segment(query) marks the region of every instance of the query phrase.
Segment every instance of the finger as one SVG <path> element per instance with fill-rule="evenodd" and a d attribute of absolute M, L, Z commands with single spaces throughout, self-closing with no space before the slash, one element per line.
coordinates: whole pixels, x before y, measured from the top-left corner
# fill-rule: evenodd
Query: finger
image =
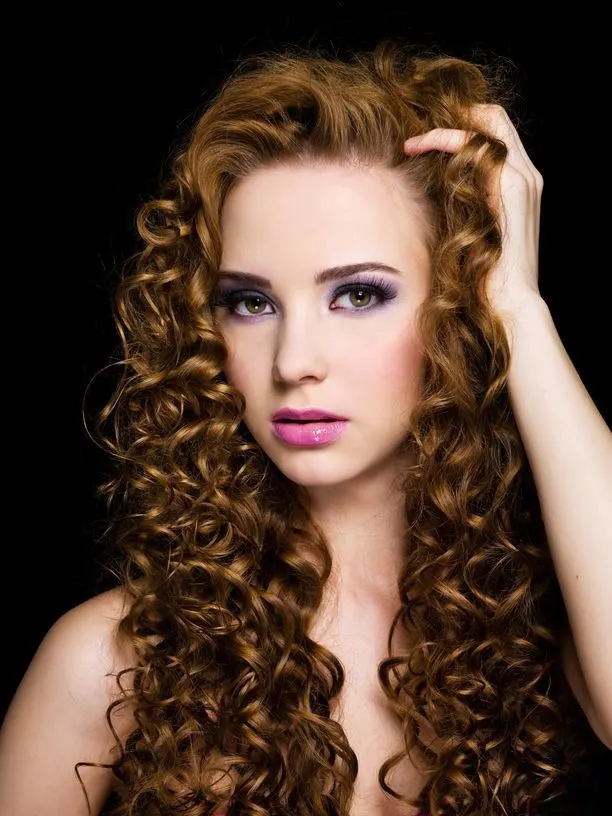
<path fill-rule="evenodd" d="M 471 107 L 471 119 L 474 124 L 481 127 L 486 132 L 505 143 L 509 153 L 508 160 L 513 164 L 513 155 L 520 156 L 530 172 L 537 177 L 539 173 L 533 164 L 525 148 L 516 128 L 506 110 L 501 105 L 493 104 L 477 104 Z M 517 163 L 515 158 L 514 163 Z"/>
<path fill-rule="evenodd" d="M 404 151 L 409 155 L 418 155 L 433 150 L 448 152 L 458 152 L 475 135 L 474 131 L 455 129 L 438 128 L 408 139 L 404 143 Z M 497 197 L 497 190 L 501 168 L 493 173 L 488 185 L 489 191 L 493 202 Z M 478 155 L 486 149 L 486 145 L 482 145 L 478 151 Z"/>
<path fill-rule="evenodd" d="M 519 141 L 517 132 L 507 112 L 501 105 L 493 104 L 476 104 L 470 107 L 469 118 L 471 123 L 481 127 L 483 131 L 503 141 L 510 139 L 514 141 Z"/>
<path fill-rule="evenodd" d="M 533 179 L 537 188 L 542 188 L 541 176 L 531 161 L 509 116 L 502 106 L 490 104 L 478 104 L 471 107 L 471 117 L 473 124 L 490 137 L 495 137 L 504 143 L 509 153 L 505 163 L 520 168 Z M 475 131 L 458 129 L 436 128 L 425 133 L 408 139 L 404 143 L 404 152 L 408 155 L 417 155 L 434 150 L 449 152 L 456 152 L 462 147 L 475 135 Z M 485 151 L 484 145 L 480 152 Z"/>
<path fill-rule="evenodd" d="M 486 132 L 503 142 L 506 146 L 509 152 L 519 152 L 524 160 L 529 163 L 529 159 L 516 129 L 506 110 L 502 106 L 494 104 L 477 104 L 471 108 L 471 118 L 473 122 L 481 127 Z"/>
<path fill-rule="evenodd" d="M 436 128 L 425 133 L 408 139 L 404 142 L 404 152 L 411 155 L 419 154 L 433 150 L 438 150 L 446 152 L 455 152 L 465 145 L 474 134 L 472 131 L 454 129 Z"/>

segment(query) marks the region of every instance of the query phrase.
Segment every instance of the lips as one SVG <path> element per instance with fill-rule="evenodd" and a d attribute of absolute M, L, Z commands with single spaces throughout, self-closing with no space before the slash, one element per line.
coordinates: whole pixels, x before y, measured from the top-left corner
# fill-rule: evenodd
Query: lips
<path fill-rule="evenodd" d="M 301 420 L 293 419 L 295 420 L 287 419 L 277 419 L 274 421 L 286 424 L 290 423 L 305 424 L 310 424 L 314 422 L 329 422 L 338 421 L 331 418 L 320 418 L 318 419 Z"/>
<path fill-rule="evenodd" d="M 291 446 L 303 447 L 320 446 L 336 441 L 346 431 L 349 424 L 348 420 L 316 420 L 299 421 L 293 420 L 289 421 L 277 420 L 272 423 L 272 433 L 279 439 Z"/>
<path fill-rule="evenodd" d="M 346 421 L 347 418 L 338 415 L 324 409 L 311 408 L 303 409 L 297 409 L 286 407 L 276 412 L 272 418 L 272 422 L 296 422 L 300 423 L 315 422 L 325 422 Z"/>

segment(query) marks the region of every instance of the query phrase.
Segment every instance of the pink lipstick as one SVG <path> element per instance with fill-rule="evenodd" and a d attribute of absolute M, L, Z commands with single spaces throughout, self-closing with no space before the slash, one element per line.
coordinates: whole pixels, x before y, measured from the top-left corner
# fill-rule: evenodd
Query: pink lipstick
<path fill-rule="evenodd" d="M 307 409 L 295 409 L 287 407 L 276 412 L 272 418 L 272 426 L 274 435 L 288 444 L 298 446 L 312 446 L 325 444 L 335 440 L 348 428 L 348 420 L 324 409 L 311 408 Z"/>
<path fill-rule="evenodd" d="M 334 441 L 347 429 L 348 421 L 327 421 L 317 422 L 311 421 L 303 423 L 295 422 L 272 422 L 274 435 L 288 444 L 300 446 L 310 446 L 319 445 Z"/>

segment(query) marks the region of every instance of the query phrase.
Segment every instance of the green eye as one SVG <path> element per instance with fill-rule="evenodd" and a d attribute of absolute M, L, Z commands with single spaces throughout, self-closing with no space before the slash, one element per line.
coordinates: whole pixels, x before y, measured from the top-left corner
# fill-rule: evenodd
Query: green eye
<path fill-rule="evenodd" d="M 331 296 L 330 304 L 334 304 L 339 298 L 345 295 L 350 295 L 350 307 L 331 307 L 333 311 L 352 313 L 368 313 L 384 305 L 385 301 L 390 301 L 398 295 L 392 284 L 381 278 L 374 277 L 360 283 L 346 284 L 336 289 Z M 260 316 L 275 313 L 264 311 L 267 305 L 273 306 L 267 297 L 257 292 L 243 289 L 225 292 L 221 291 L 213 299 L 212 305 L 228 309 L 229 315 L 238 319 Z M 238 311 L 237 307 L 241 302 L 245 304 L 246 313 Z M 373 296 L 378 303 L 372 305 L 371 301 Z"/>

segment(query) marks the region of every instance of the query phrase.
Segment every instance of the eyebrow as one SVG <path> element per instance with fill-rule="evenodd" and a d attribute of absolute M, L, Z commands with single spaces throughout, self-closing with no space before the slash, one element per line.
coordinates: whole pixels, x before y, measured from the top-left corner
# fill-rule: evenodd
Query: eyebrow
<path fill-rule="evenodd" d="M 360 272 L 378 270 L 398 275 L 402 274 L 399 270 L 382 262 L 372 261 L 336 266 L 319 271 L 315 276 L 314 281 L 317 285 L 340 280 Z M 255 274 L 232 270 L 219 269 L 219 279 L 223 278 L 246 284 L 250 284 L 270 289 L 272 285 L 269 279 Z"/>

